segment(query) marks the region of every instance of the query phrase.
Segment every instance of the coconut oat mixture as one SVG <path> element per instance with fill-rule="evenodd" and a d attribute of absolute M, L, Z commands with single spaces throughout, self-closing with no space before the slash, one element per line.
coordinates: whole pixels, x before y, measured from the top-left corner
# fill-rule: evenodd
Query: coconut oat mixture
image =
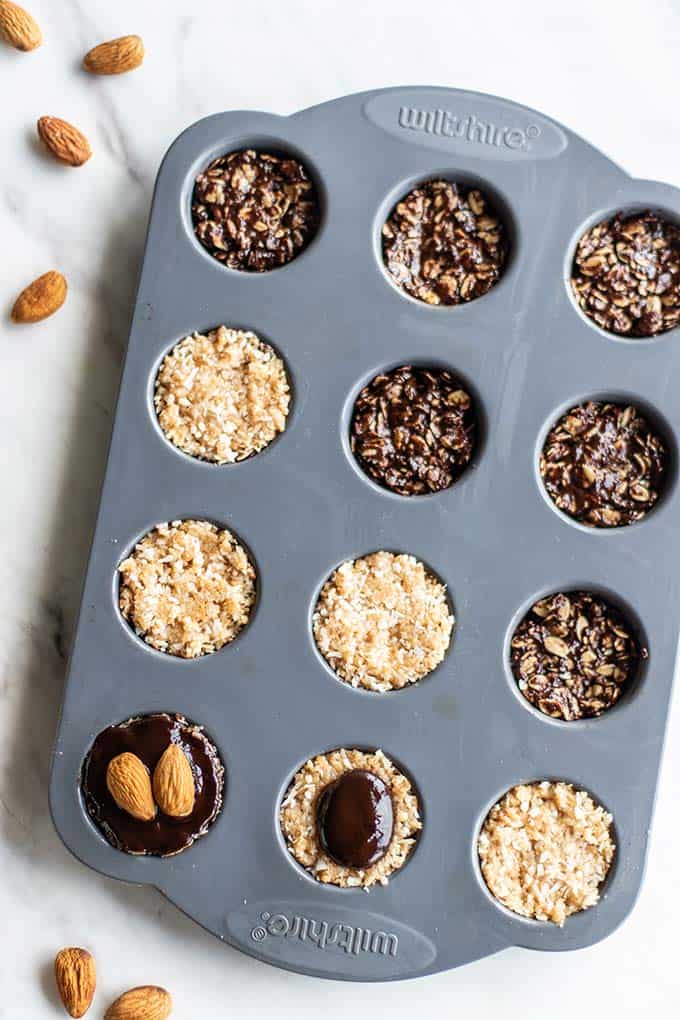
<path fill-rule="evenodd" d="M 409 781 L 380 750 L 368 753 L 353 749 L 339 749 L 311 759 L 297 772 L 286 794 L 280 810 L 280 825 L 288 848 L 293 857 L 319 881 L 342 887 L 362 887 L 366 889 L 378 883 L 386 885 L 391 874 L 400 869 L 411 852 L 422 824 L 420 820 L 418 801 Z M 317 821 L 317 805 L 319 797 L 327 786 L 355 768 L 365 770 L 378 776 L 390 787 L 394 814 L 394 825 L 392 839 L 385 855 L 367 869 L 351 869 L 338 864 L 327 855 L 320 844 Z"/>
<path fill-rule="evenodd" d="M 322 589 L 313 617 L 313 631 L 318 648 L 330 666 L 342 680 L 354 686 L 380 692 L 401 688 L 426 676 L 442 661 L 450 643 L 454 617 L 448 605 L 445 586 L 428 572 L 422 564 L 410 555 L 380 551 L 353 561 L 346 561 L 331 576 Z"/>
<path fill-rule="evenodd" d="M 600 888 L 609 871 L 616 850 L 611 831 L 612 817 L 585 792 L 563 782 L 544 782 L 513 787 L 489 812 L 478 840 L 478 850 L 483 876 L 492 894 L 507 908 L 525 917 L 551 921 L 562 927 L 568 916 L 596 904 L 599 899 Z"/>
<path fill-rule="evenodd" d="M 161 524 L 139 542 L 130 556 L 120 564 L 119 606 L 122 614 L 139 636 L 155 649 L 181 658 L 193 658 L 213 652 L 232 641 L 247 623 L 255 601 L 256 574 L 245 550 L 228 529 L 221 529 L 207 521 L 185 520 Z"/>
<path fill-rule="evenodd" d="M 156 381 L 154 403 L 160 426 L 168 440 L 185 453 L 216 464 L 226 464 L 241 461 L 262 450 L 285 428 L 290 405 L 290 390 L 283 361 L 270 346 L 253 333 L 221 327 L 205 335 L 196 333 L 182 340 L 163 360 Z"/>

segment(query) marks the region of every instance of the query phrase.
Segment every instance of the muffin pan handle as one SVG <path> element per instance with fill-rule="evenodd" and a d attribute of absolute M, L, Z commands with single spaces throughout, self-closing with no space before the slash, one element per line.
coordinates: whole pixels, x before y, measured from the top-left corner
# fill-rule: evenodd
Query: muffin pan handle
<path fill-rule="evenodd" d="M 226 927 L 232 939 L 251 954 L 265 961 L 296 970 L 303 969 L 313 975 L 356 980 L 386 980 L 406 977 L 429 970 L 437 955 L 434 943 L 425 935 L 413 928 L 380 914 L 358 909 L 354 906 L 321 905 L 303 900 L 251 903 L 227 915 Z"/>

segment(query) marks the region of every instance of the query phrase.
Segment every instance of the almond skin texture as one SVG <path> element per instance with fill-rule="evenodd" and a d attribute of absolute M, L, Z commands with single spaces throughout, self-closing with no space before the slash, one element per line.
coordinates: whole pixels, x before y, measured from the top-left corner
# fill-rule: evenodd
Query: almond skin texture
<path fill-rule="evenodd" d="M 87 138 L 76 128 L 68 122 L 58 118 L 47 116 L 38 119 L 37 126 L 39 137 L 54 157 L 63 163 L 76 167 L 81 166 L 91 158 L 92 150 Z"/>
<path fill-rule="evenodd" d="M 119 808 L 141 821 L 150 821 L 155 817 L 156 807 L 153 798 L 149 773 L 142 761 L 131 752 L 125 752 L 111 759 L 107 768 L 106 781 L 109 792 Z"/>
<path fill-rule="evenodd" d="M 67 293 L 67 283 L 62 274 L 56 271 L 50 271 L 35 280 L 24 289 L 15 301 L 11 315 L 12 321 L 19 324 L 33 323 L 38 322 L 54 314 L 64 303 Z"/>
<path fill-rule="evenodd" d="M 30 51 L 40 46 L 43 40 L 42 33 L 35 19 L 23 8 L 9 0 L 0 0 L 0 38 L 16 49 L 22 51 Z"/>
<path fill-rule="evenodd" d="M 124 73 L 139 67 L 143 61 L 145 53 L 144 45 L 141 37 L 134 35 L 129 35 L 100 44 L 86 54 L 83 60 L 83 67 L 90 73 L 101 75 L 111 75 Z"/>
<path fill-rule="evenodd" d="M 96 987 L 96 967 L 94 958 L 88 951 L 81 948 L 64 948 L 55 957 L 55 980 L 60 997 L 67 1012 L 73 1018 L 83 1017 L 92 1004 Z"/>
<path fill-rule="evenodd" d="M 157 804 L 166 815 L 178 818 L 185 817 L 191 813 L 194 807 L 195 795 L 194 778 L 188 758 L 178 744 L 170 743 L 155 767 L 153 778 L 153 791 Z"/>
<path fill-rule="evenodd" d="M 172 1013 L 172 999 L 170 995 L 165 989 L 155 986 L 140 986 L 124 993 L 110 1006 L 105 1015 L 105 1020 L 165 1020 Z"/>

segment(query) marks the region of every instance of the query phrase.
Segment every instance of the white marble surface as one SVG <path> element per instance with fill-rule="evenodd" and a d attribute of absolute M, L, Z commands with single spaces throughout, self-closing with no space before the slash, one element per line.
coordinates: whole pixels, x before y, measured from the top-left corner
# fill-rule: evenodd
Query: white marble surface
<path fill-rule="evenodd" d="M 127 888 L 84 869 L 63 849 L 50 825 L 46 797 L 49 758 L 78 593 L 94 516 L 154 175 L 167 144 L 187 124 L 218 109 L 251 107 L 286 113 L 342 93 L 391 84 L 424 83 L 476 88 L 537 106 L 593 140 L 632 173 L 680 183 L 678 109 L 679 0 L 572 0 L 567 4 L 495 0 L 464 5 L 442 0 L 421 4 L 399 0 L 289 0 L 285 3 L 175 0 L 26 0 L 44 27 L 45 46 L 28 56 L 0 47 L 0 386 L 3 578 L 0 599 L 0 1017 L 41 1019 L 59 1015 L 51 985 L 51 956 L 63 944 L 86 944 L 100 960 L 99 1016 L 107 999 L 132 983 L 158 982 L 175 992 L 177 1017 L 307 1016 L 384 1018 L 397 1009 L 408 1015 L 522 1018 L 547 1011 L 554 1020 L 602 1015 L 670 1017 L 680 1003 L 677 951 L 680 743 L 680 717 L 672 717 L 646 883 L 631 919 L 604 944 L 573 954 L 539 955 L 516 949 L 445 975 L 386 988 L 329 984 L 270 969 L 223 947 L 148 889 Z M 28 280 L 54 266 L 71 282 L 68 303 L 53 320 L 33 327 L 14 328 L 7 319 L 13 297 Z M 43 156 L 34 140 L 34 121 L 41 114 L 63 115 L 88 133 L 96 154 L 83 170 L 64 169 Z M 95 81 L 78 70 L 82 53 L 97 41 L 135 31 L 148 43 L 144 68 L 126 77 Z"/>

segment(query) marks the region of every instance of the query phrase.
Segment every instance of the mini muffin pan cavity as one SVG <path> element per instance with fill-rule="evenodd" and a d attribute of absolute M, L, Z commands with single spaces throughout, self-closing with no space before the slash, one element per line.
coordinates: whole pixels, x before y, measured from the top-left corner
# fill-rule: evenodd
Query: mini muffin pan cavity
<path fill-rule="evenodd" d="M 215 936 L 261 960 L 310 975 L 364 981 L 394 980 L 446 970 L 514 945 L 557 952 L 591 945 L 611 933 L 631 911 L 641 883 L 676 659 L 680 563 L 677 457 L 680 411 L 672 380 L 680 371 L 679 189 L 630 177 L 590 145 L 544 115 L 501 99 L 448 89 L 400 88 L 346 97 L 287 118 L 252 112 L 220 113 L 187 129 L 170 148 L 159 173 L 105 479 L 53 760 L 50 803 L 56 827 L 71 851 L 100 873 L 153 886 Z M 147 811 L 138 821 L 114 803 L 106 774 L 114 756 L 119 787 L 134 755 L 134 779 L 146 791 Z M 587 880 L 581 889 L 563 886 L 564 854 L 573 837 L 579 842 Z M 552 891 L 534 886 L 535 848 L 549 842 Z M 175 808 L 165 786 L 177 779 L 187 807 Z M 598 837 L 592 854 L 580 835 L 592 822 Z M 503 870 L 508 854 L 519 863 L 513 882 Z M 356 829 L 358 804 L 371 825 Z"/>

